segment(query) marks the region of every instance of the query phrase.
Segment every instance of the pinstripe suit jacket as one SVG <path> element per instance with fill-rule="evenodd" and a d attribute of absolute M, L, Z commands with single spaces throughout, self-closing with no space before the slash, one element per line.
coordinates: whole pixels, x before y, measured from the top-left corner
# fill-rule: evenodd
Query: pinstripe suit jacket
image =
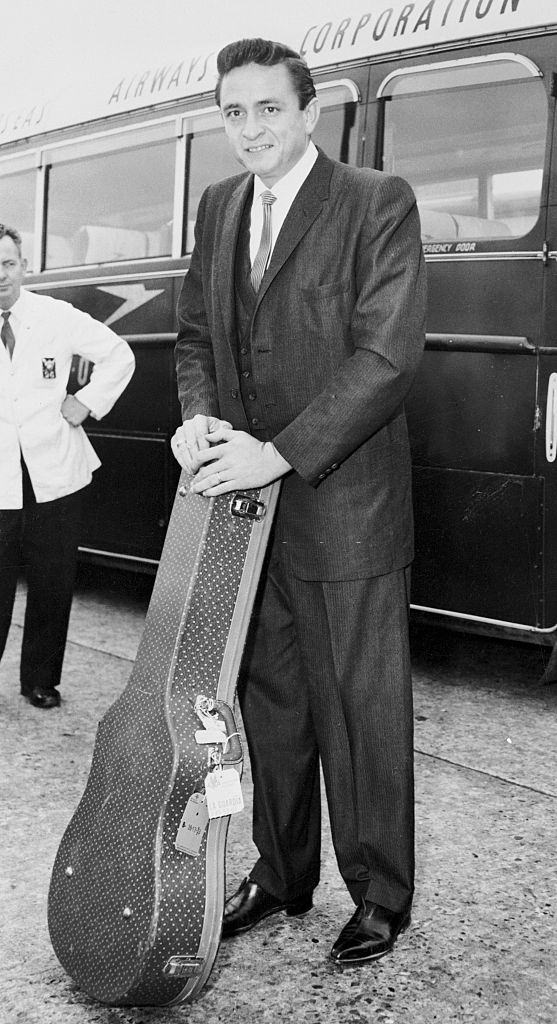
<path fill-rule="evenodd" d="M 403 404 L 420 358 L 424 342 L 425 282 L 418 215 L 412 191 L 404 180 L 369 169 L 356 169 L 331 160 L 320 152 L 282 227 L 258 295 L 251 333 L 253 376 L 270 437 L 294 470 L 284 478 L 276 527 L 276 540 L 299 578 L 337 580 L 381 575 L 410 563 L 413 552 L 409 446 Z M 252 193 L 252 175 L 243 174 L 209 187 L 201 198 L 196 227 L 196 244 L 178 303 L 177 375 L 184 420 L 198 413 L 226 418 L 238 429 L 250 431 L 241 400 L 236 359 L 234 271 L 237 239 L 244 208 Z"/>

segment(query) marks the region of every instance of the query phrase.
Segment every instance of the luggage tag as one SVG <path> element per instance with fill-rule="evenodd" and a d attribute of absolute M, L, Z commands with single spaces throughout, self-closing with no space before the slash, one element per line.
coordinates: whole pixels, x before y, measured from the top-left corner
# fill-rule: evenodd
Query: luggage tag
<path fill-rule="evenodd" d="M 205 785 L 208 817 L 211 819 L 229 815 L 240 811 L 244 808 L 244 804 L 239 773 L 233 768 L 224 768 L 217 766 L 214 770 L 209 772 L 205 779 Z"/>
<path fill-rule="evenodd" d="M 203 730 L 196 731 L 195 736 L 197 743 L 208 744 L 208 757 L 210 768 L 205 778 L 205 793 L 208 818 L 212 819 L 229 815 L 241 811 L 244 807 L 239 773 L 233 768 L 223 768 L 222 760 L 230 739 L 227 733 L 226 724 L 221 718 L 213 700 L 200 694 L 195 700 L 195 712 L 204 726 Z"/>
<path fill-rule="evenodd" d="M 194 857 L 199 855 L 203 836 L 209 820 L 206 797 L 203 793 L 194 792 L 189 799 L 181 819 L 174 845 L 177 850 Z"/>

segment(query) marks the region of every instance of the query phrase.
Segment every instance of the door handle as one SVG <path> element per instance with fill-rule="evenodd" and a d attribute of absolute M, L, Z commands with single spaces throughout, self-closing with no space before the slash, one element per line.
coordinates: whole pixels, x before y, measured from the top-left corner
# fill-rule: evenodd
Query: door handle
<path fill-rule="evenodd" d="M 550 373 L 548 385 L 547 401 L 546 408 L 546 460 L 551 463 L 555 461 L 557 454 L 557 373 Z"/>

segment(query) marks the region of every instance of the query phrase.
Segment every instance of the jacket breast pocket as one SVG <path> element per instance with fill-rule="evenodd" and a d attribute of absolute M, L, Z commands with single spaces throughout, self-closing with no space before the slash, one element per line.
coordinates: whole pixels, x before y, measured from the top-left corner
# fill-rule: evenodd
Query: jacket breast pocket
<path fill-rule="evenodd" d="M 307 286 L 301 289 L 304 318 L 321 334 L 326 336 L 329 332 L 333 335 L 338 334 L 339 330 L 344 330 L 350 325 L 354 303 L 354 298 L 351 281 L 333 281 L 315 287 Z"/>
<path fill-rule="evenodd" d="M 320 285 L 309 285 L 305 286 L 301 289 L 303 296 L 309 299 L 314 298 L 320 298 L 324 300 L 330 297 L 336 296 L 340 296 L 351 293 L 351 285 L 350 281 L 342 280 L 336 280 Z"/>

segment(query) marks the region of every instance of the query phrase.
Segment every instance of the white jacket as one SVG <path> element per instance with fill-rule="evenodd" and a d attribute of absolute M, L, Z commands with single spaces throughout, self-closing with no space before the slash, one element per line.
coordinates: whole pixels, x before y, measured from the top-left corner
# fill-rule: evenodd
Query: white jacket
<path fill-rule="evenodd" d="M 76 397 L 90 409 L 93 417 L 99 420 L 109 411 L 130 380 L 135 364 L 133 353 L 127 343 L 107 327 L 68 303 L 21 289 L 20 296 L 12 308 L 10 321 L 16 341 L 12 360 L 0 342 L 0 509 L 22 508 L 22 482 L 20 450 L 24 457 L 38 502 L 46 502 L 74 492 L 88 484 L 100 462 L 83 428 L 70 426 L 59 411 L 64 400 L 73 356 L 80 355 L 95 363 L 89 383 L 76 393 Z"/>

